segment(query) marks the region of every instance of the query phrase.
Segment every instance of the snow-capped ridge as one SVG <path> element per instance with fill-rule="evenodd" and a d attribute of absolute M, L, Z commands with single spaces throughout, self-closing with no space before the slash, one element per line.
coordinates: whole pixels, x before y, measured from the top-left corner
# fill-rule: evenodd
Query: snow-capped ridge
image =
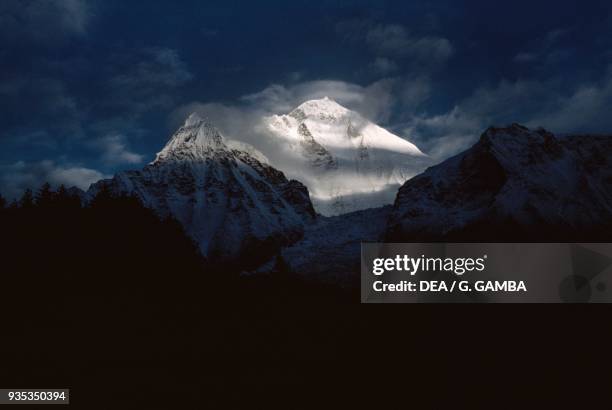
<path fill-rule="evenodd" d="M 608 137 L 593 137 L 569 136 L 560 138 L 541 128 L 532 130 L 517 123 L 506 127 L 491 127 L 484 132 L 478 142 L 467 150 L 433 167 L 406 182 L 398 192 L 389 225 L 388 236 L 390 240 L 402 240 L 406 238 L 435 239 L 482 231 L 491 237 L 502 231 L 520 237 L 521 230 L 538 233 L 540 229 L 569 233 L 581 230 L 595 230 L 612 222 L 612 163 L 604 153 L 609 153 L 612 148 L 612 139 Z M 486 226 L 491 227 L 487 232 L 482 229 Z"/>
<path fill-rule="evenodd" d="M 562 141 L 550 132 L 543 128 L 538 128 L 533 130 L 519 124 L 515 123 L 505 127 L 489 127 L 481 136 L 479 142 L 473 147 L 476 149 L 486 150 L 492 154 L 507 171 L 513 170 L 518 173 L 523 172 L 523 167 L 527 165 L 532 165 L 542 164 L 548 161 L 558 161 L 563 155 L 564 151 Z"/>
<path fill-rule="evenodd" d="M 258 160 L 260 162 L 264 164 L 270 165 L 270 161 L 267 156 L 266 156 L 260 151 L 250 144 L 237 140 L 227 139 L 225 142 L 228 148 L 231 150 L 239 151 L 247 154 Z"/>
<path fill-rule="evenodd" d="M 177 160 L 183 160 L 200 158 L 209 156 L 216 151 L 228 149 L 224 138 L 219 130 L 210 122 L 196 113 L 192 113 L 185 121 L 183 125 L 175 132 L 165 146 L 157 155 L 153 163 L 157 163 L 168 159 Z"/>
<path fill-rule="evenodd" d="M 525 126 L 518 123 L 513 123 L 504 127 L 496 127 L 492 126 L 486 129 L 480 138 L 480 141 L 498 144 L 509 143 L 519 138 L 535 140 L 540 140 L 544 139 L 553 140 L 557 139 L 554 134 L 541 127 L 532 130 Z M 519 140 L 517 142 L 525 142 Z"/>

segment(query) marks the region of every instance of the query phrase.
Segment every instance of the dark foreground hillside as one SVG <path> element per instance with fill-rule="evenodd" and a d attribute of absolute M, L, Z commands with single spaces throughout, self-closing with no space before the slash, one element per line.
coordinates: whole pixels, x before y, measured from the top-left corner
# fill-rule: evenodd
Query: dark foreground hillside
<path fill-rule="evenodd" d="M 481 404 L 496 395 L 507 393 L 508 385 L 488 375 L 501 369 L 514 390 L 518 386 L 543 393 L 542 379 L 552 383 L 550 395 L 565 393 L 563 372 L 571 369 L 596 390 L 601 379 L 589 376 L 591 368 L 605 365 L 599 348 L 584 349 L 585 340 L 605 341 L 608 333 L 602 317 L 584 309 L 546 309 L 524 306 L 453 306 L 409 305 L 382 306 L 360 305 L 358 294 L 328 286 L 313 285 L 295 277 L 281 256 L 272 274 L 245 278 L 220 266 L 207 265 L 175 222 L 159 220 L 134 199 L 98 196 L 87 209 L 63 190 L 58 195 L 45 188 L 34 198 L 26 194 L 19 203 L 0 210 L 2 266 L 1 302 L 3 325 L 1 348 L 0 385 L 7 387 L 70 387 L 72 408 L 188 409 L 195 408 L 299 408 L 344 407 L 355 401 L 378 408 L 387 400 L 424 404 L 418 408 L 439 408 L 440 401 L 458 404 L 474 393 Z M 539 372 L 526 371 L 536 362 Z"/>
<path fill-rule="evenodd" d="M 29 192 L 17 203 L 0 209 L 2 268 L 1 306 L 6 325 L 1 345 L 3 354 L 0 386 L 71 386 L 74 405 L 88 403 L 82 408 L 91 408 L 102 401 L 100 389 L 112 389 L 112 404 L 123 400 L 132 409 L 135 402 L 159 403 L 165 399 L 216 401 L 214 391 L 261 389 L 278 383 L 291 384 L 305 376 L 287 367 L 288 358 L 313 369 L 337 358 L 343 334 L 353 334 L 358 316 L 340 312 L 353 309 L 347 302 L 359 299 L 341 290 L 304 283 L 293 276 L 280 256 L 275 270 L 267 276 L 245 278 L 221 265 L 213 266 L 200 257 L 196 247 L 173 220 L 162 221 L 133 198 L 111 198 L 102 193 L 87 207 L 82 207 L 78 198 L 63 190 L 57 193 L 46 187 L 33 197 Z"/>

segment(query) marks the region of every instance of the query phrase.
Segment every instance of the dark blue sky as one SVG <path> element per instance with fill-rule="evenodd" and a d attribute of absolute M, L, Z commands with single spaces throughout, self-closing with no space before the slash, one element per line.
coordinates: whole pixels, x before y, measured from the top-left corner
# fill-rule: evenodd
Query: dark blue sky
<path fill-rule="evenodd" d="M 375 1 L 222 1 L 2 0 L 0 10 L 0 191 L 10 196 L 29 185 L 45 180 L 82 185 L 120 169 L 140 167 L 151 159 L 189 110 L 204 110 L 233 137 L 249 140 L 247 126 L 231 128 L 233 123 L 249 124 L 242 117 L 287 110 L 307 98 L 328 95 L 418 144 L 436 158 L 443 158 L 468 146 L 487 125 L 515 122 L 547 127 L 557 132 L 612 132 L 612 22 L 610 1 Z"/>

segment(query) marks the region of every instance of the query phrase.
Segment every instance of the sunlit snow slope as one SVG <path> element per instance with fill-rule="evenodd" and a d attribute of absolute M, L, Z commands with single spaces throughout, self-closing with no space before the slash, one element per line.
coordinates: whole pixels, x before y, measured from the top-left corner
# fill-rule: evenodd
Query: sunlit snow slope
<path fill-rule="evenodd" d="M 275 164 L 290 176 L 300 180 L 308 186 L 316 210 L 324 215 L 336 215 L 353 211 L 392 203 L 398 188 L 409 178 L 424 170 L 430 159 L 412 143 L 393 134 L 325 96 L 323 99 L 306 101 L 287 115 L 276 115 L 264 118 L 264 125 L 273 137 L 278 139 L 284 154 Z"/>

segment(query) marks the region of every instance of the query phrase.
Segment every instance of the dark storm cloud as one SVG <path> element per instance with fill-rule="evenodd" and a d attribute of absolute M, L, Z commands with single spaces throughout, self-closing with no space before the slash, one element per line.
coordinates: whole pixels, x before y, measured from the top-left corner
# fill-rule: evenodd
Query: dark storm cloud
<path fill-rule="evenodd" d="M 398 24 L 386 24 L 376 23 L 369 20 L 350 20 L 336 23 L 336 31 L 345 41 L 365 45 L 371 53 L 377 56 L 372 65 L 384 74 L 397 69 L 398 65 L 394 59 L 402 59 L 407 60 L 412 69 L 429 70 L 436 68 L 445 63 L 453 55 L 454 49 L 450 41 L 442 36 L 428 35 L 419 36 L 411 33 L 405 26 Z"/>
<path fill-rule="evenodd" d="M 8 47 L 30 43 L 51 44 L 62 41 L 68 36 L 85 34 L 92 14 L 92 7 L 89 1 L 85 0 L 3 0 L 0 4 L 0 40 L 4 46 Z"/>
<path fill-rule="evenodd" d="M 391 73 L 396 72 L 399 68 L 397 63 L 390 59 L 383 57 L 377 57 L 370 65 L 372 70 L 376 73 L 384 76 Z"/>
<path fill-rule="evenodd" d="M 177 50 L 166 48 L 152 47 L 112 57 L 113 70 L 114 72 L 108 82 L 111 96 L 107 103 L 129 111 L 138 113 L 159 108 L 167 108 L 172 106 L 175 102 L 173 91 L 193 79 L 193 76 L 181 59 Z"/>
<path fill-rule="evenodd" d="M 612 65 L 608 70 L 607 75 L 598 82 L 581 84 L 572 90 L 570 94 L 554 97 L 551 103 L 552 109 L 541 113 L 529 122 L 532 124 L 545 125 L 550 128 L 564 133 L 577 132 L 589 132 L 598 133 L 605 132 L 612 135 L 612 118 L 609 114 L 612 103 Z"/>
<path fill-rule="evenodd" d="M 432 36 L 424 37 L 412 37 L 403 26 L 392 24 L 390 25 L 380 25 L 372 27 L 366 34 L 366 43 L 374 50 L 382 54 L 411 57 L 424 61 L 443 62 L 450 58 L 453 52 L 453 48 L 449 40 L 445 38 Z"/>
<path fill-rule="evenodd" d="M 504 79 L 494 86 L 477 88 L 472 95 L 460 102 L 447 112 L 439 115 L 417 115 L 410 119 L 403 130 L 405 134 L 410 135 L 434 157 L 441 159 L 457 153 L 473 143 L 485 128 L 492 125 L 505 125 L 515 122 L 521 122 L 530 127 L 544 127 L 556 133 L 605 133 L 612 134 L 612 120 L 608 113 L 612 103 L 612 66 L 603 78 L 594 82 L 577 84 L 569 89 L 561 82 L 555 81 L 518 80 L 513 82 Z"/>
<path fill-rule="evenodd" d="M 46 148 L 53 155 L 65 155 L 68 150 L 76 150 L 79 155 L 92 155 L 97 163 L 92 165 L 103 167 L 136 164 L 142 162 L 143 156 L 128 148 L 131 138 L 142 137 L 146 132 L 140 125 L 141 118 L 149 112 L 160 109 L 174 109 L 178 90 L 194 77 L 176 50 L 162 47 L 145 47 L 139 50 L 119 52 L 114 51 L 107 56 L 99 57 L 97 62 L 100 67 L 99 83 L 91 85 L 91 95 L 87 84 L 69 75 L 75 60 L 54 61 L 41 57 L 36 67 L 29 68 L 30 73 L 15 73 L 0 79 L 0 107 L 4 114 L 4 130 L 0 138 L 14 147 L 28 150 Z M 76 60 L 88 73 L 96 71 L 95 64 Z"/>
<path fill-rule="evenodd" d="M 567 29 L 556 29 L 548 32 L 541 38 L 535 41 L 535 44 L 527 51 L 522 51 L 516 54 L 514 61 L 518 63 L 535 63 L 543 65 L 556 64 L 560 63 L 570 58 L 575 51 L 570 48 L 564 48 L 563 38 L 571 35 L 571 31 Z"/>
<path fill-rule="evenodd" d="M 84 114 L 75 95 L 70 92 L 66 85 L 61 79 L 50 77 L 39 77 L 35 75 L 20 74 L 12 76 L 8 75 L 0 80 L 0 109 L 2 117 L 2 126 L 3 132 L 0 133 L 0 143 L 10 143 L 32 148 L 41 147 L 57 147 L 59 143 L 67 139 L 77 139 L 83 137 L 82 119 Z M 35 147 L 30 146 L 34 141 Z"/>

